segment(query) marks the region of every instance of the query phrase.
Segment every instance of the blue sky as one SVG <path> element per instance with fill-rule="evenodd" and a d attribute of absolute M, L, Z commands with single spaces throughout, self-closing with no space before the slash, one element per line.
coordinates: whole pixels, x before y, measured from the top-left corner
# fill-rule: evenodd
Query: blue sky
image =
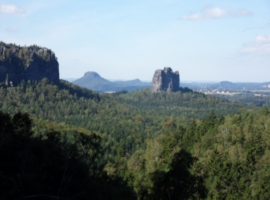
<path fill-rule="evenodd" d="M 181 80 L 204 81 L 221 81 L 226 80 L 236 82 L 261 82 L 270 81 L 270 0 L 217 0 L 213 1 L 203 0 L 143 0 L 129 1 L 117 0 L 111 1 L 107 0 L 91 1 L 82 0 L 78 1 L 70 0 L 24 0 L 0 0 L 0 40 L 6 43 L 15 43 L 22 46 L 35 44 L 52 49 L 56 53 L 60 66 L 60 78 L 78 78 L 88 71 L 95 71 L 105 78 L 110 79 L 115 79 L 129 80 L 137 78 L 150 81 L 156 69 L 160 69 L 166 66 L 179 71 Z"/>

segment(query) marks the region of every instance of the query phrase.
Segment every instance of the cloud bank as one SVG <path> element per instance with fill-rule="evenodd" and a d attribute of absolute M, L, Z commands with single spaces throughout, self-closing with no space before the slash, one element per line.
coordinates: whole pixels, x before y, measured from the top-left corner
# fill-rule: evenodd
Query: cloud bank
<path fill-rule="evenodd" d="M 182 16 L 181 19 L 186 20 L 200 20 L 213 19 L 229 17 L 234 17 L 249 16 L 253 15 L 253 13 L 244 9 L 240 9 L 236 11 L 234 11 L 230 9 L 223 9 L 218 7 L 212 6 L 208 6 L 203 9 L 202 9 L 201 13 L 197 14 L 193 14 L 187 15 Z"/>
<path fill-rule="evenodd" d="M 26 12 L 22 9 L 14 5 L 1 5 L 0 8 L 0 13 L 5 14 L 19 14 L 24 13 Z"/>
<path fill-rule="evenodd" d="M 258 35 L 253 42 L 249 45 L 245 47 L 243 51 L 247 53 L 262 54 L 270 54 L 270 35 Z"/>

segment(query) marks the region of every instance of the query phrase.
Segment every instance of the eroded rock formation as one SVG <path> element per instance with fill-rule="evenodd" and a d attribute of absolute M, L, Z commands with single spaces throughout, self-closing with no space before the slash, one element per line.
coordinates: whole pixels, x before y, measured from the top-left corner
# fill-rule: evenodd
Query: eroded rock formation
<path fill-rule="evenodd" d="M 152 80 L 152 86 L 151 91 L 154 92 L 166 91 L 169 92 L 175 92 L 179 90 L 179 72 L 177 71 L 173 72 L 171 68 L 169 67 L 165 67 L 164 70 L 158 69 L 160 70 L 156 70 Z"/>
<path fill-rule="evenodd" d="M 27 47 L 23 47 L 12 44 L 6 44 L 0 41 L 0 83 L 4 83 L 6 85 L 16 85 L 23 80 L 40 80 L 46 78 L 55 83 L 59 83 L 59 65 L 56 57 L 54 53 L 50 50 L 46 48 L 42 48 L 35 45 Z"/>

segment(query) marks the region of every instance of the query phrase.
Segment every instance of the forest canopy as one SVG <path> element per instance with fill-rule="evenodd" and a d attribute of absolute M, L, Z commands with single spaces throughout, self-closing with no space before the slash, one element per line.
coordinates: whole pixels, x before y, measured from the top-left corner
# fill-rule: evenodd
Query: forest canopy
<path fill-rule="evenodd" d="M 15 87 L 0 87 L 0 124 L 0 164 L 0 179 L 1 185 L 0 198 L 29 198 L 46 199 L 50 198 L 67 199 L 85 199 L 89 198 L 102 199 L 269 199 L 270 184 L 268 183 L 270 158 L 269 153 L 270 144 L 269 140 L 270 112 L 267 106 L 260 108 L 250 107 L 223 99 L 193 92 L 184 92 L 168 93 L 162 92 L 153 94 L 147 89 L 130 92 L 121 92 L 113 94 L 99 94 L 63 81 L 56 85 L 45 79 L 39 82 L 23 82 Z"/>

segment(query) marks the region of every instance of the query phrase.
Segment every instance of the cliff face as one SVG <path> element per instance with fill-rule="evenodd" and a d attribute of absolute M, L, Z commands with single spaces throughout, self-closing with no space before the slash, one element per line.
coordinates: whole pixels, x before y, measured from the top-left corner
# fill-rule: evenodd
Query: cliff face
<path fill-rule="evenodd" d="M 23 47 L 11 44 L 6 44 L 0 41 L 0 83 L 4 83 L 7 85 L 16 85 L 23 80 L 40 80 L 46 78 L 55 83 L 59 83 L 59 65 L 55 53 L 48 49 L 35 46 Z"/>
<path fill-rule="evenodd" d="M 152 80 L 152 86 L 151 91 L 154 92 L 166 91 L 169 92 L 175 92 L 179 90 L 179 73 L 178 71 L 174 72 L 172 70 L 170 67 L 165 67 L 164 70 L 156 70 Z"/>

